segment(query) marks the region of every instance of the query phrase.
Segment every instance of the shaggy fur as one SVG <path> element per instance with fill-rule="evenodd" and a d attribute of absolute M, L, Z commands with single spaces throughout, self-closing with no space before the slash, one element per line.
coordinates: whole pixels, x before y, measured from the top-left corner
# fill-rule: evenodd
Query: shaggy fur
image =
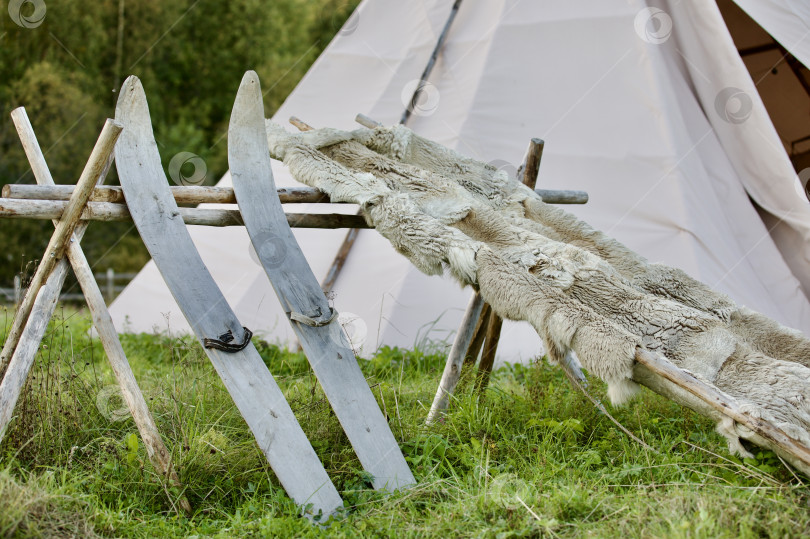
<path fill-rule="evenodd" d="M 766 355 L 786 361 L 796 362 L 806 367 L 810 367 L 810 341 L 799 331 L 783 326 L 761 314 L 741 306 L 732 313 L 729 327 L 732 332 L 754 349 Z"/>
<path fill-rule="evenodd" d="M 416 135 L 403 126 L 354 131 L 354 138 L 378 152 L 453 178 L 462 186 L 475 185 L 470 191 L 474 195 L 487 194 L 479 199 L 489 200 L 492 205 L 516 221 L 515 204 L 522 204 L 525 218 L 520 226 L 527 228 L 526 220 L 541 224 L 542 228 L 534 229 L 539 233 L 549 238 L 583 248 L 605 260 L 638 288 L 655 295 L 666 297 L 732 322 L 729 329 L 756 349 L 770 356 L 810 366 L 810 340 L 799 333 L 745 308 L 738 308 L 730 298 L 711 289 L 678 269 L 659 264 L 652 264 L 620 243 L 557 207 L 545 203 L 531 190 L 516 181 L 505 182 L 495 169 Z"/>
<path fill-rule="evenodd" d="M 349 133 L 330 129 L 292 135 L 270 123 L 267 134 L 273 156 L 283 159 L 296 179 L 329 193 L 333 200 L 361 203 L 368 221 L 420 270 L 430 275 L 448 271 L 461 283 L 477 286 L 485 300 L 504 318 L 529 321 L 544 341 L 550 360 L 558 362 L 574 351 L 584 367 L 607 383 L 612 403 L 621 403 L 635 393 L 634 357 L 637 346 L 662 353 L 681 368 L 730 395 L 752 416 L 764 418 L 797 440 L 810 445 L 810 369 L 808 363 L 810 340 L 752 311 L 735 306 L 731 300 L 676 269 L 649 262 L 626 247 L 560 209 L 544 203 L 535 193 L 493 168 L 417 136 L 402 126 Z M 724 419 L 716 418 L 733 451 L 746 454 L 739 442 L 740 428 Z M 691 407 L 694 402 L 649 376 L 644 383 L 660 391 L 667 391 Z"/>
<path fill-rule="evenodd" d="M 525 271 L 517 271 L 515 265 L 501 257 L 488 247 L 484 247 L 479 250 L 476 260 L 478 264 L 478 277 L 481 295 L 499 315 L 514 320 L 525 320 L 531 324 L 542 338 L 550 359 L 555 362 L 561 361 L 570 350 L 574 351 L 584 367 L 607 383 L 611 400 L 616 403 L 623 402 L 634 393 L 634 385 L 631 380 L 636 346 L 641 345 L 641 340 L 579 302 L 574 301 L 563 293 L 553 277 L 546 278 L 534 276 Z"/>

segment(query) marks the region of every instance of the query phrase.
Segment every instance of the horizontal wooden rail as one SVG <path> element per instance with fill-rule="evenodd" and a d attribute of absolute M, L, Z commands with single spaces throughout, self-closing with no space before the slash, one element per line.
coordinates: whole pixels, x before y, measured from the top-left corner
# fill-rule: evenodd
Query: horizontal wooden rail
<path fill-rule="evenodd" d="M 172 186 L 171 190 L 177 204 L 199 204 L 206 203 L 229 204 L 236 204 L 236 199 L 232 188 L 228 187 L 204 186 Z M 43 186 L 31 184 L 8 184 L 2 187 L 2 198 L 45 200 L 67 200 L 72 192 L 74 185 L 65 185 Z M 306 187 L 278 188 L 278 194 L 282 203 L 330 203 L 328 195 L 316 189 Z M 100 186 L 95 188 L 90 198 L 91 202 L 125 203 L 122 188 L 118 186 Z"/>
<path fill-rule="evenodd" d="M 177 204 L 200 204 L 204 203 L 235 204 L 236 199 L 232 188 L 211 186 L 171 186 L 172 193 Z M 74 185 L 62 185 L 46 186 L 27 184 L 8 184 L 2 187 L 2 197 L 10 199 L 48 200 L 53 201 L 68 200 L 73 190 Z M 316 189 L 307 187 L 296 187 L 292 188 L 279 188 L 277 192 L 282 203 L 331 203 L 328 195 Z M 544 202 L 556 204 L 586 204 L 589 196 L 586 191 L 537 189 L 536 192 L 540 195 Z M 95 188 L 90 198 L 90 202 L 125 203 L 123 193 L 120 186 L 100 186 Z"/>
<path fill-rule="evenodd" d="M 45 200 L 25 200 L 0 198 L 0 218 L 35 219 L 59 219 L 67 205 L 67 201 Z M 321 228 L 325 229 L 348 228 L 370 228 L 362 216 L 339 214 L 295 214 L 286 214 L 289 225 L 294 228 Z M 213 226 L 243 226 L 242 216 L 238 210 L 198 208 L 178 208 L 178 214 L 186 224 Z M 102 202 L 89 202 L 81 215 L 81 219 L 92 221 L 132 221 L 131 216 L 125 204 Z"/>

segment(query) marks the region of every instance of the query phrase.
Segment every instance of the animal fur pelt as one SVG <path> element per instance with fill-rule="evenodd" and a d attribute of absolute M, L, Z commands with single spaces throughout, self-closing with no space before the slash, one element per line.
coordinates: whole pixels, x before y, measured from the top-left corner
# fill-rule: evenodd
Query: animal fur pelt
<path fill-rule="evenodd" d="M 402 126 L 348 132 L 326 128 L 293 135 L 268 122 L 268 139 L 273 156 L 283 160 L 297 180 L 329 193 L 332 200 L 360 203 L 368 222 L 424 273 L 437 274 L 447 270 L 460 282 L 475 287 L 501 317 L 529 322 L 543 339 L 550 361 L 560 361 L 572 350 L 586 369 L 606 382 L 612 403 L 621 403 L 634 393 L 638 381 L 704 413 L 705 409 L 636 365 L 634 359 L 637 346 L 661 353 L 683 369 L 733 397 L 748 414 L 766 420 L 801 443 L 810 446 L 810 342 L 800 334 L 744 308 L 677 269 L 652 263 L 567 213 L 542 201 L 534 192 L 496 169 L 418 136 Z M 748 456 L 739 439 L 740 435 L 768 447 L 767 443 L 728 420 L 708 414 L 718 420 L 718 429 L 728 440 L 731 451 Z"/>

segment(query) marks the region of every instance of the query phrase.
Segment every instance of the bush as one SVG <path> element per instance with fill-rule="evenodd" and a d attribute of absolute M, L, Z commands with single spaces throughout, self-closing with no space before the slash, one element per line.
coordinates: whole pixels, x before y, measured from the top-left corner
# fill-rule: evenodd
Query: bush
<path fill-rule="evenodd" d="M 4 11 L 0 15 L 0 101 L 3 105 L 0 125 L 0 183 L 35 183 L 8 113 L 18 106 L 25 106 L 56 183 L 76 183 L 106 117 L 113 117 L 118 89 L 127 75 L 139 75 L 147 92 L 156 137 L 166 169 L 172 157 L 183 151 L 198 155 L 206 162 L 202 182 L 213 185 L 227 170 L 227 124 L 236 91 L 244 71 L 254 69 L 262 77 L 267 115 L 274 113 L 353 10 L 358 0 L 275 0 L 269 3 L 256 0 L 210 0 L 162 2 L 156 0 L 98 1 L 91 6 L 77 0 L 48 1 L 46 17 L 37 28 L 20 28 Z M 110 267 L 119 272 L 138 271 L 149 257 L 130 223 L 92 225 L 83 243 L 90 263 L 100 271 Z M 6 220 L 0 238 L 0 287 L 12 287 L 13 277 L 43 252 L 53 226 L 47 222 L 18 222 Z M 118 183 L 113 169 L 107 183 Z M 22 6 L 25 15 L 32 6 L 30 1 Z M 119 6 L 125 6 L 123 19 L 119 19 Z"/>

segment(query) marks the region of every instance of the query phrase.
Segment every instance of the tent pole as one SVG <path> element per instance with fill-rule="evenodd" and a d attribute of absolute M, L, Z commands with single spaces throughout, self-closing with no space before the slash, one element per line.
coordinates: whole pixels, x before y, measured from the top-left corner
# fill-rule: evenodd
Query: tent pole
<path fill-rule="evenodd" d="M 803 64 L 798 60 L 788 51 L 779 44 L 778 47 L 789 67 L 808 96 L 810 96 L 810 83 L 805 76 L 802 70 Z"/>
<path fill-rule="evenodd" d="M 435 65 L 440 51 L 447 37 L 450 28 L 458 12 L 462 0 L 455 0 L 450 12 L 449 16 L 439 37 L 428 62 L 420 78 L 420 80 L 405 110 L 404 110 L 399 123 L 402 125 L 406 125 L 417 103 L 416 102 Z"/>
<path fill-rule="evenodd" d="M 413 95 L 400 120 L 400 124 L 406 125 L 411 114 L 416 100 L 432 70 L 458 11 L 462 0 L 455 0 L 445 24 Z M 330 266 L 325 279 L 321 284 L 325 293 L 329 292 L 334 285 L 344 265 L 359 234 L 358 230 L 353 229 L 348 232 L 341 245 L 335 258 Z"/>

